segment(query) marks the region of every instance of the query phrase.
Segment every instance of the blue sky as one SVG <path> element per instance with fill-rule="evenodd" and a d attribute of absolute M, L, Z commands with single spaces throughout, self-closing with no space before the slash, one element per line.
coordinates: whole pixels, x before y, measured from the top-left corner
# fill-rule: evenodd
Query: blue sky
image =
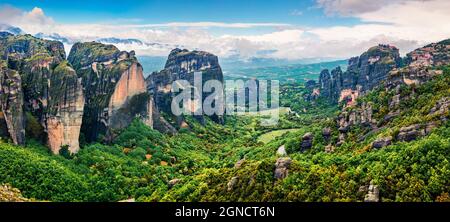
<path fill-rule="evenodd" d="M 179 47 L 209 51 L 221 57 L 236 56 L 240 58 L 263 57 L 295 60 L 299 59 L 320 58 L 344 59 L 360 54 L 372 46 L 379 44 L 390 44 L 398 47 L 403 54 L 425 44 L 450 38 L 450 1 L 446 0 L 280 0 L 141 0 L 132 1 L 82 0 L 63 1 L 51 0 L 0 0 L 0 23 L 16 26 L 31 34 L 44 33 L 47 38 L 54 38 L 55 33 L 66 38 L 66 50 L 70 50 L 71 44 L 81 41 L 95 41 L 99 39 L 110 38 L 127 39 L 131 38 L 141 40 L 144 44 L 130 43 L 113 43 L 122 50 L 135 50 L 138 55 L 166 56 L 172 48 Z"/>
<path fill-rule="evenodd" d="M 254 23 L 258 22 L 287 23 L 300 26 L 319 26 L 350 25 L 360 23 L 359 19 L 348 17 L 331 17 L 324 14 L 323 9 L 318 7 L 315 0 L 198 0 L 144 0 L 122 1 L 101 0 L 91 1 L 82 0 L 80 1 L 71 1 L 45 0 L 23 0 L 5 1 L 1 0 L 0 4 L 8 4 L 21 9 L 29 11 L 36 7 L 42 8 L 48 15 L 61 22 L 70 23 L 93 22 L 108 22 L 115 20 L 126 22 L 147 23 L 188 22 L 201 22 L 205 21 L 218 22 L 239 22 Z"/>

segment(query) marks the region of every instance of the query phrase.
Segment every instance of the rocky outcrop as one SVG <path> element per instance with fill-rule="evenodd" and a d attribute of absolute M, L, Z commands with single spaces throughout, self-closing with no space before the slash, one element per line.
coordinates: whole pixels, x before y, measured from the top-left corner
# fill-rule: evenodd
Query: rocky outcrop
<path fill-rule="evenodd" d="M 287 154 L 285 147 L 285 145 L 280 146 L 277 150 L 277 155 L 282 156 L 286 156 Z"/>
<path fill-rule="evenodd" d="M 176 178 L 171 180 L 168 182 L 169 187 L 172 187 L 181 182 L 181 179 Z"/>
<path fill-rule="evenodd" d="M 393 70 L 389 73 L 387 84 L 388 87 L 393 88 L 399 85 L 404 84 L 409 85 L 413 84 L 418 85 L 429 80 L 437 75 L 441 75 L 443 71 L 439 69 L 439 66 L 447 65 L 450 64 L 450 39 L 448 39 L 437 43 L 433 43 L 408 53 L 405 59 L 405 66 L 397 68 Z"/>
<path fill-rule="evenodd" d="M 391 145 L 392 141 L 392 137 L 390 136 L 386 137 L 385 137 L 377 139 L 372 143 L 372 148 L 377 149 L 378 149 Z"/>
<path fill-rule="evenodd" d="M 339 132 L 344 133 L 348 131 L 351 126 L 359 124 L 370 126 L 376 123 L 376 122 L 377 121 L 372 118 L 373 112 L 372 105 L 370 104 L 364 103 L 359 106 L 349 110 L 345 110 L 340 113 L 337 119 L 338 124 L 339 128 Z"/>
<path fill-rule="evenodd" d="M 399 141 L 403 141 L 408 142 L 414 140 L 416 140 L 418 137 L 423 136 L 425 135 L 425 131 L 420 124 L 415 124 L 409 126 L 400 128 L 399 132 L 397 136 L 397 140 Z"/>
<path fill-rule="evenodd" d="M 374 185 L 374 182 L 372 181 L 371 180 L 370 184 L 367 189 L 367 194 L 365 195 L 364 202 L 379 202 L 380 200 L 379 194 L 380 194 L 379 190 L 378 185 Z"/>
<path fill-rule="evenodd" d="M 324 149 L 325 153 L 333 153 L 335 149 L 335 147 L 330 144 L 324 147 L 326 148 Z"/>
<path fill-rule="evenodd" d="M 33 201 L 22 196 L 21 191 L 16 188 L 12 187 L 8 184 L 4 184 L 0 185 L 0 202 L 28 202 Z"/>
<path fill-rule="evenodd" d="M 237 176 L 233 176 L 235 177 L 232 177 L 230 181 L 227 184 L 227 191 L 232 191 L 235 187 L 236 186 L 238 181 L 238 177 Z"/>
<path fill-rule="evenodd" d="M 4 120 L 4 124 L 6 125 L 7 131 L 14 144 L 23 144 L 25 141 L 25 129 L 23 109 L 23 96 L 21 78 L 17 71 L 11 70 L 4 66 L 0 67 L 0 109 L 2 112 L 2 120 Z"/>
<path fill-rule="evenodd" d="M 47 116 L 47 123 L 48 143 L 51 150 L 54 154 L 58 154 L 61 147 L 66 145 L 71 153 L 76 153 L 79 149 L 79 140 L 84 108 L 84 99 L 81 82 L 73 69 L 67 62 L 63 62 L 56 67 L 52 75 L 49 88 L 49 97 L 48 101 L 49 106 Z"/>
<path fill-rule="evenodd" d="M 62 146 L 68 146 L 69 150 L 74 153 L 79 149 L 78 141 L 84 104 L 81 83 L 75 72 L 65 59 L 65 52 L 62 42 L 43 40 L 27 35 L 10 36 L 4 38 L 0 38 L 1 68 L 2 96 L 1 100 L 3 112 L 10 136 L 14 143 L 21 144 L 25 139 L 25 129 L 24 112 L 28 113 L 40 123 L 47 134 L 46 140 L 52 152 L 57 153 Z"/>
<path fill-rule="evenodd" d="M 302 152 L 307 150 L 311 148 L 313 144 L 313 134 L 309 132 L 307 133 L 302 136 L 301 149 Z"/>
<path fill-rule="evenodd" d="M 291 158 L 287 157 L 281 157 L 279 158 L 278 158 L 275 165 L 274 178 L 277 179 L 283 179 L 288 176 L 288 170 L 292 161 Z"/>
<path fill-rule="evenodd" d="M 245 161 L 245 159 L 241 159 L 235 163 L 234 168 L 238 169 L 241 168 L 241 167 Z"/>
<path fill-rule="evenodd" d="M 115 132 L 126 126 L 136 117 L 140 117 L 151 126 L 153 123 L 153 110 L 151 96 L 147 94 L 146 86 L 143 74 L 143 69 L 137 60 L 133 52 L 127 52 L 118 50 L 115 46 L 92 42 L 86 43 L 77 43 L 73 46 L 69 55 L 68 59 L 75 69 L 77 73 L 78 77 L 82 79 L 83 90 L 85 98 L 85 107 L 82 127 L 82 131 L 88 141 L 94 141 L 101 135 L 105 136 L 108 140 L 115 136 Z"/>
<path fill-rule="evenodd" d="M 162 71 L 152 73 L 146 80 L 149 92 L 154 95 L 156 109 L 160 112 L 170 115 L 170 119 L 159 118 L 154 120 L 155 129 L 167 132 L 173 132 L 176 127 L 180 127 L 183 121 L 182 117 L 178 117 L 172 116 L 171 105 L 172 99 L 174 95 L 171 91 L 173 82 L 177 80 L 187 80 L 194 87 L 194 72 L 202 72 L 202 83 L 203 83 L 209 80 L 218 80 L 223 82 L 223 75 L 217 56 L 206 52 L 198 51 L 192 51 L 177 49 L 173 49 L 169 55 L 165 67 Z M 223 122 L 223 117 L 214 115 L 210 118 L 219 123 Z M 196 119 L 203 123 L 204 120 L 203 115 L 196 115 Z M 204 99 L 212 93 L 203 93 L 202 98 Z"/>
<path fill-rule="evenodd" d="M 389 72 L 393 69 L 400 66 L 401 62 L 398 49 L 396 47 L 388 45 L 379 45 L 371 48 L 358 57 L 351 58 L 348 63 L 347 71 L 344 72 L 338 67 L 330 72 L 328 70 L 324 70 L 320 73 L 319 80 L 320 91 L 322 96 L 329 99 L 330 102 L 338 102 L 345 101 L 349 106 L 354 105 L 358 96 L 378 86 L 387 79 Z"/>
<path fill-rule="evenodd" d="M 327 127 L 322 129 L 322 133 L 323 139 L 327 142 L 329 142 L 331 138 L 331 128 Z"/>

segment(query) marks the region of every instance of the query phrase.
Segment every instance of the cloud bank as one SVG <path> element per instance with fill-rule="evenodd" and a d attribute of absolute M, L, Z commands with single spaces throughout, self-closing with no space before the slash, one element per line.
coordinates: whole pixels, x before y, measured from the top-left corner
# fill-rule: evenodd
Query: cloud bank
<path fill-rule="evenodd" d="M 368 48 L 379 43 L 396 45 L 405 53 L 425 44 L 442 40 L 450 37 L 450 1 L 444 0 L 383 0 L 379 1 L 365 0 L 316 0 L 317 7 L 322 8 L 326 16 L 347 17 L 354 17 L 361 21 L 359 25 L 345 26 L 313 27 L 298 27 L 290 24 L 274 23 L 260 23 L 180 22 L 157 24 L 68 24 L 59 23 L 45 14 L 43 10 L 37 7 L 29 11 L 24 11 L 8 6 L 0 7 L 0 21 L 19 27 L 31 34 L 42 32 L 48 34 L 56 33 L 69 39 L 73 42 L 80 41 L 91 41 L 101 38 L 107 38 L 140 39 L 144 44 L 116 44 L 122 50 L 135 50 L 138 55 L 166 56 L 171 48 L 178 46 L 209 51 L 222 57 L 237 56 L 242 58 L 257 57 L 264 57 L 286 59 L 325 58 L 347 58 L 359 54 Z M 218 34 L 213 30 L 218 28 L 225 30 L 242 29 L 256 29 L 263 28 L 268 31 L 264 34 L 252 35 Z"/>

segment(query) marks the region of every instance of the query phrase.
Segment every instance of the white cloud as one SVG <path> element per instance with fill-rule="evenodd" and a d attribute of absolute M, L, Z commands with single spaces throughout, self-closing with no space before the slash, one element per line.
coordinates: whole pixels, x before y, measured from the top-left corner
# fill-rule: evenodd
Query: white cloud
<path fill-rule="evenodd" d="M 259 56 L 290 59 L 319 58 L 347 58 L 358 55 L 372 46 L 381 43 L 393 44 L 400 48 L 403 54 L 427 43 L 439 41 L 450 37 L 450 1 L 442 0 L 428 0 L 424 1 L 414 0 L 379 1 L 355 0 L 317 0 L 318 5 L 336 16 L 350 16 L 360 19 L 362 23 L 350 26 L 342 26 L 299 28 L 292 25 L 280 23 L 233 23 L 211 22 L 195 22 L 191 23 L 179 22 L 156 24 L 126 24 L 126 22 L 117 24 L 62 24 L 45 15 L 42 9 L 36 8 L 28 12 L 19 10 L 9 6 L 0 7 L 0 21 L 17 26 L 29 33 L 43 32 L 48 34 L 57 33 L 74 41 L 92 41 L 96 39 L 112 37 L 121 38 L 135 38 L 147 43 L 159 43 L 154 45 L 126 44 L 120 44 L 116 45 L 122 50 L 135 50 L 138 55 L 153 55 L 166 56 L 171 48 L 178 45 L 191 49 L 198 49 L 208 51 L 223 57 L 239 54 L 243 57 Z M 265 34 L 243 35 L 214 33 L 214 29 L 209 28 L 222 28 L 226 31 L 234 29 L 246 29 L 250 30 L 263 28 L 267 30 Z"/>
<path fill-rule="evenodd" d="M 173 23 L 151 24 L 129 25 L 125 27 L 136 28 L 150 28 L 161 27 L 159 28 L 166 27 L 185 27 L 206 28 L 214 27 L 225 28 L 243 28 L 266 27 L 288 27 L 292 25 L 281 23 L 233 23 L 213 22 L 173 22 Z"/>
<path fill-rule="evenodd" d="M 404 4 L 410 2 L 419 2 L 430 1 L 428 0 L 316 0 L 318 7 L 323 8 L 326 14 L 331 15 L 352 16 L 364 13 L 376 11 L 385 7 L 392 4 Z"/>

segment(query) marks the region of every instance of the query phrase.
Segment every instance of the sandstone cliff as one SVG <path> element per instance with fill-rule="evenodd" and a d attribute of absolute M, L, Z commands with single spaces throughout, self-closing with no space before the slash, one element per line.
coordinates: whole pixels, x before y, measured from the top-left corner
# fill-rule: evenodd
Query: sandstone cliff
<path fill-rule="evenodd" d="M 30 113 L 29 117 L 37 120 L 47 132 L 45 139 L 53 153 L 58 153 L 61 147 L 67 145 L 71 152 L 77 152 L 79 148 L 78 141 L 82 115 L 84 105 L 81 85 L 74 71 L 65 60 L 65 54 L 63 44 L 59 42 L 40 39 L 27 35 L 5 35 L 0 40 L 1 65 L 0 74 L 2 96 L 1 100 L 2 110 L 9 134 L 14 143 L 21 144 L 25 142 L 25 127 L 33 121 L 24 118 L 24 112 Z"/>
<path fill-rule="evenodd" d="M 133 118 L 139 116 L 145 119 L 148 124 L 152 125 L 152 120 L 151 98 L 147 95 L 145 81 L 143 75 L 143 69 L 137 60 L 133 52 L 119 51 L 114 45 L 106 45 L 94 42 L 77 43 L 73 46 L 69 55 L 68 59 L 75 69 L 78 75 L 82 80 L 83 90 L 85 97 L 85 105 L 82 128 L 84 135 L 88 141 L 94 141 L 101 135 L 109 138 L 114 135 L 115 131 L 127 126 Z"/>

